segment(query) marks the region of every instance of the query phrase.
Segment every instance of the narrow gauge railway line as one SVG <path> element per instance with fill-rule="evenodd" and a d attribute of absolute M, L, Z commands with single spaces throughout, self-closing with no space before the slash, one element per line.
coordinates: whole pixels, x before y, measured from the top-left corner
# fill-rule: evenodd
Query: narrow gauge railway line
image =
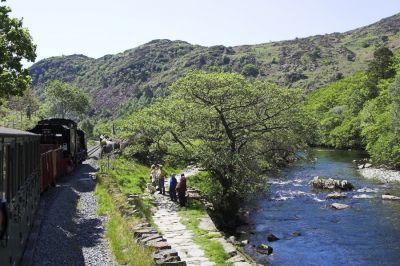
<path fill-rule="evenodd" d="M 87 153 L 88 157 L 89 158 L 97 152 L 101 147 L 100 145 L 96 145 L 96 146 L 90 148 Z"/>

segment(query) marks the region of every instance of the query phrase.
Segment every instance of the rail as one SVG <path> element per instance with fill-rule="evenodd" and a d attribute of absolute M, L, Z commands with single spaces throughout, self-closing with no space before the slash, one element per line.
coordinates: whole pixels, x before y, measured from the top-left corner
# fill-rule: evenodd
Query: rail
<path fill-rule="evenodd" d="M 87 153 L 88 153 L 88 157 L 90 157 L 96 152 L 100 149 L 100 145 L 97 145 L 89 149 Z"/>

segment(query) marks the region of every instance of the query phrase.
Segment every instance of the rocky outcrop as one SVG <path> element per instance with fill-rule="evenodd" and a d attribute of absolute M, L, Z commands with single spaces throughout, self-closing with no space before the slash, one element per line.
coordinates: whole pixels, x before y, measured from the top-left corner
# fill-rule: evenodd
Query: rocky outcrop
<path fill-rule="evenodd" d="M 318 176 L 316 176 L 308 183 L 311 184 L 315 189 L 319 189 L 338 190 L 342 190 L 346 191 L 354 189 L 354 187 L 351 183 L 346 180 L 337 180 L 330 178 L 322 178 Z"/>

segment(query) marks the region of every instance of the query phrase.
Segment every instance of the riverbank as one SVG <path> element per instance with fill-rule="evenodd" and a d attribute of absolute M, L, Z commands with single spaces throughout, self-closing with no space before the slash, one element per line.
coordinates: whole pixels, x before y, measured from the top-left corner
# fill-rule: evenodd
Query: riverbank
<path fill-rule="evenodd" d="M 368 179 L 376 179 L 380 181 L 385 183 L 396 182 L 400 182 L 400 171 L 392 170 L 382 168 L 378 168 L 368 167 L 370 168 L 366 168 L 360 169 L 358 170 L 360 174 L 364 177 Z"/>

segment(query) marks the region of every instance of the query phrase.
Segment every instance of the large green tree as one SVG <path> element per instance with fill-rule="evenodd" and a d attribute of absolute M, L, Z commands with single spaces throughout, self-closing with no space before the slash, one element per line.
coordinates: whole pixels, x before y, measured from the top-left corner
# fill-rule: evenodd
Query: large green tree
<path fill-rule="evenodd" d="M 8 16 L 11 11 L 9 7 L 2 5 L 0 7 L 0 99 L 12 95 L 22 95 L 23 91 L 30 85 L 31 81 L 28 70 L 23 67 L 22 61 L 25 60 L 33 62 L 36 57 L 36 47 L 33 43 L 30 35 L 28 29 L 23 27 L 22 19 L 12 18 Z"/>
<path fill-rule="evenodd" d="M 295 152 L 304 147 L 308 136 L 305 116 L 300 107 L 303 101 L 303 95 L 299 90 L 283 89 L 267 83 L 248 81 L 240 74 L 192 72 L 173 84 L 170 89 L 170 96 L 139 112 L 123 123 L 124 131 L 136 139 L 134 147 L 140 154 L 157 155 L 160 160 L 176 158 L 192 160 L 208 171 L 211 177 L 209 185 L 212 193 L 208 195 L 225 225 L 235 221 L 235 217 L 241 201 L 256 190 L 265 188 L 264 178 L 260 171 L 294 159 Z"/>
<path fill-rule="evenodd" d="M 81 89 L 70 84 L 61 82 L 56 80 L 49 83 L 46 87 L 44 92 L 45 98 L 44 105 L 45 111 L 45 115 L 51 117 L 65 118 L 76 119 L 83 115 L 90 107 L 90 97 Z"/>

